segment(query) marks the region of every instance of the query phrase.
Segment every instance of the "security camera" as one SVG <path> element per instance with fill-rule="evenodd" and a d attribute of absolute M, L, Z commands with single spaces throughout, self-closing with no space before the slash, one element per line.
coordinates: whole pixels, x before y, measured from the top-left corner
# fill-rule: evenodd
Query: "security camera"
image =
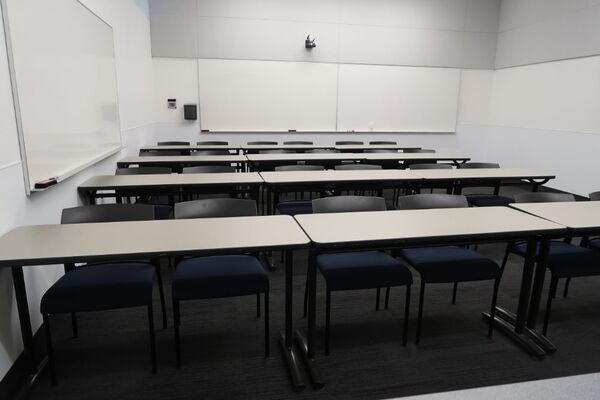
<path fill-rule="evenodd" d="M 310 49 L 315 48 L 316 46 L 315 39 L 316 41 L 315 37 L 309 34 L 306 38 L 305 43 L 305 48 Z"/>

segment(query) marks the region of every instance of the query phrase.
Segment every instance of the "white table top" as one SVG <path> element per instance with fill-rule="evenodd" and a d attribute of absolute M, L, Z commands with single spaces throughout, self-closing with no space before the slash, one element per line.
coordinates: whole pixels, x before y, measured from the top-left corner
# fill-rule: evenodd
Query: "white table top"
<path fill-rule="evenodd" d="M 295 247 L 307 245 L 309 240 L 291 216 L 267 216 L 173 220 L 53 225 L 24 226 L 15 229 L 0 237 L 0 266 L 35 265 L 91 260 L 109 256 L 116 257 L 133 257 L 140 258 L 171 254 L 191 254 L 202 251 L 255 250 L 272 247 Z"/>
<path fill-rule="evenodd" d="M 142 187 L 165 186 L 181 186 L 231 184 L 259 184 L 264 181 L 258 173 L 198 173 L 194 174 L 161 174 L 139 175 L 110 175 L 96 176 L 89 179 L 79 185 L 79 189 L 95 188 L 93 189 L 128 187 Z"/>
<path fill-rule="evenodd" d="M 126 157 L 118 161 L 118 163 L 137 164 L 175 164 L 198 163 L 227 163 L 246 162 L 247 160 L 246 156 L 240 155 L 184 155 L 182 156 L 152 156 L 142 157 L 136 156 Z"/>
<path fill-rule="evenodd" d="M 366 153 L 283 153 L 279 154 L 248 154 L 247 157 L 250 162 L 263 162 L 292 161 L 300 161 L 323 160 L 361 160 L 366 158 Z"/>
<path fill-rule="evenodd" d="M 295 216 L 297 221 L 313 242 L 323 245 L 346 244 L 358 244 L 368 242 L 400 241 L 417 242 L 429 240 L 435 243 L 437 238 L 442 242 L 452 239 L 471 238 L 499 238 L 563 232 L 566 228 L 552 222 L 505 207 L 476 207 L 468 208 L 434 209 L 344 213 L 308 214 Z"/>
<path fill-rule="evenodd" d="M 600 229 L 600 202 L 596 201 L 576 201 L 574 202 L 531 203 L 516 203 L 509 205 L 512 207 L 562 225 L 575 230 L 596 229 Z"/>
<path fill-rule="evenodd" d="M 385 170 L 335 170 L 313 171 L 274 171 L 261 172 L 260 174 L 266 183 L 271 184 L 326 182 L 344 182 L 373 181 L 420 180 L 420 178 L 405 170 Z"/>
<path fill-rule="evenodd" d="M 323 149 L 333 149 L 335 146 L 327 145 L 315 145 L 307 144 L 289 145 L 279 144 L 277 145 L 240 145 L 241 149 L 247 151 L 252 150 L 256 151 L 263 150 L 300 150 Z"/>
<path fill-rule="evenodd" d="M 411 173 L 426 180 L 433 180 L 488 179 L 539 179 L 554 178 L 554 175 L 533 170 L 517 168 L 483 168 L 481 169 L 442 169 L 420 170 L 411 170 Z"/>
<path fill-rule="evenodd" d="M 192 151 L 197 150 L 236 150 L 240 149 L 240 145 L 166 145 L 162 146 L 154 145 L 149 146 L 145 146 L 140 148 L 140 150 L 147 151 L 173 150 L 188 150 Z"/>
<path fill-rule="evenodd" d="M 368 150 L 372 149 L 391 150 L 397 150 L 412 149 L 417 150 L 422 148 L 418 146 L 394 145 L 395 144 L 379 145 L 364 144 L 362 145 L 337 145 L 333 147 L 337 150 Z"/>
<path fill-rule="evenodd" d="M 449 152 L 441 151 L 442 152 L 430 153 L 400 153 L 402 152 L 394 153 L 361 153 L 364 155 L 366 160 L 396 160 L 400 161 L 423 160 L 431 160 L 454 161 L 461 161 L 470 160 L 470 157 L 460 153 Z"/>

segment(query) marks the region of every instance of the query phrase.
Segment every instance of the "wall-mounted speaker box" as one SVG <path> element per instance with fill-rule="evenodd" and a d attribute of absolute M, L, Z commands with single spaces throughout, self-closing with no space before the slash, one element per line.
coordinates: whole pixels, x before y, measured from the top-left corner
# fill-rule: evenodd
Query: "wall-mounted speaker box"
<path fill-rule="evenodd" d="M 187 120 L 197 120 L 197 105 L 195 104 L 184 104 L 184 119 Z"/>

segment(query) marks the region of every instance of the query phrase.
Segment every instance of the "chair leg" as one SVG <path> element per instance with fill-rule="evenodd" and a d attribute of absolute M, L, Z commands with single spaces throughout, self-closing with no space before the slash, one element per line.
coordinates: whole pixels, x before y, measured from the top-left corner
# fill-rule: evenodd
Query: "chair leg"
<path fill-rule="evenodd" d="M 456 304 L 456 299 L 458 284 L 458 282 L 454 282 L 453 286 L 452 303 L 452 304 Z"/>
<path fill-rule="evenodd" d="M 307 276 L 305 284 L 305 288 L 303 306 L 303 317 L 307 318 L 308 299 L 308 273 Z"/>
<path fill-rule="evenodd" d="M 326 314 L 325 337 L 325 354 L 329 356 L 330 342 L 330 325 L 331 303 L 331 292 L 327 287 L 326 296 Z"/>
<path fill-rule="evenodd" d="M 260 293 L 258 293 L 256 294 L 256 298 L 257 304 L 256 302 L 257 310 L 257 318 L 260 318 L 261 316 L 261 300 Z"/>
<path fill-rule="evenodd" d="M 48 365 L 51 376 L 52 385 L 56 385 L 57 381 L 55 365 L 53 349 L 52 344 L 50 323 L 48 314 L 43 314 L 43 323 L 45 328 L 46 348 L 48 359 Z"/>
<path fill-rule="evenodd" d="M 567 298 L 569 287 L 571 280 L 571 278 L 567 278 L 565 283 L 563 295 L 563 298 Z"/>
<path fill-rule="evenodd" d="M 77 316 L 75 312 L 71 313 L 71 319 L 73 336 L 74 338 L 78 338 L 78 329 Z"/>
<path fill-rule="evenodd" d="M 552 301 L 556 294 L 558 282 L 558 278 L 556 276 L 552 275 L 550 283 L 550 287 L 548 297 L 545 314 L 543 328 L 543 332 L 542 330 L 543 335 L 546 335 L 548 327 L 549 320 L 552 302 Z"/>
<path fill-rule="evenodd" d="M 152 374 L 156 374 L 157 370 L 156 349 L 154 324 L 153 307 L 151 303 L 148 306 L 148 318 L 149 326 L 150 346 L 151 354 Z"/>
<path fill-rule="evenodd" d="M 409 316 L 410 307 L 411 291 L 411 286 L 410 284 L 406 286 L 406 294 L 405 305 L 403 333 L 403 346 L 407 345 L 408 334 Z M 387 295 L 386 296 L 386 310 L 387 308 Z M 387 294 L 390 294 L 389 293 L 389 288 L 390 290 L 389 286 L 388 289 Z"/>
<path fill-rule="evenodd" d="M 181 360 L 180 337 L 180 306 L 179 301 L 173 299 L 173 305 L 174 327 L 174 337 L 175 345 L 176 367 L 181 369 Z"/>
<path fill-rule="evenodd" d="M 508 243 L 505 252 L 501 266 L 501 271 L 504 271 L 506 265 L 510 254 L 511 247 L 512 247 L 510 243 Z"/>
<path fill-rule="evenodd" d="M 423 310 L 424 296 L 425 286 L 425 282 L 421 281 L 418 312 L 417 327 L 416 340 L 416 344 L 419 344 L 421 335 L 421 327 Z"/>
<path fill-rule="evenodd" d="M 381 288 L 377 288 L 376 295 L 376 311 L 379 311 L 380 307 L 380 296 Z"/>
<path fill-rule="evenodd" d="M 500 281 L 500 279 L 496 279 L 494 283 L 494 287 L 491 306 L 490 312 L 490 316 L 488 330 L 488 338 L 492 338 L 493 332 L 493 323 L 495 316 L 497 300 L 498 292 Z"/>
<path fill-rule="evenodd" d="M 269 358 L 270 354 L 270 336 L 269 329 L 270 325 L 269 318 L 269 293 L 268 291 L 264 294 L 265 298 L 265 302 L 264 306 L 265 310 L 265 357 Z"/>
<path fill-rule="evenodd" d="M 387 287 L 386 289 L 385 302 L 385 309 L 387 310 L 389 307 L 389 299 L 390 295 L 391 287 Z"/>
<path fill-rule="evenodd" d="M 163 329 L 167 329 L 167 321 L 166 306 L 164 294 L 164 289 L 160 261 L 161 260 L 157 259 L 154 264 L 155 264 L 155 268 L 157 277 L 161 306 Z"/>

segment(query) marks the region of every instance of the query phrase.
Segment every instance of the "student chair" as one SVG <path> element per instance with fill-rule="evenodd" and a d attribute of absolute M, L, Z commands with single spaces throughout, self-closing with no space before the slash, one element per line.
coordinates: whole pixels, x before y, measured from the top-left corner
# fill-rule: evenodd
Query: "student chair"
<path fill-rule="evenodd" d="M 585 246 L 585 239 L 582 247 L 571 243 L 568 239 L 567 241 L 551 241 L 546 267 L 550 270 L 551 274 L 550 286 L 547 301 L 542 333 L 547 334 L 552 302 L 556 295 L 558 283 L 561 278 L 566 278 L 564 297 L 567 296 L 569 285 L 572 278 L 579 277 L 600 275 L 600 252 Z M 564 202 L 575 201 L 575 196 L 568 193 L 556 193 L 536 192 L 515 195 L 515 203 Z M 527 249 L 526 243 L 518 242 L 516 243 L 510 243 L 507 247 L 503 261 L 503 267 L 506 263 L 510 253 L 524 257 Z"/>
<path fill-rule="evenodd" d="M 418 163 L 414 164 L 410 164 L 409 167 L 410 170 L 419 170 L 442 169 L 453 169 L 452 165 L 448 164 L 438 163 Z M 447 193 L 451 195 L 453 187 L 452 184 L 435 184 L 432 183 L 428 184 L 424 184 L 419 188 L 415 189 L 415 193 L 420 193 L 420 191 L 423 186 L 430 189 L 430 192 L 433 193 L 433 190 L 437 188 L 441 188 L 446 189 Z"/>
<path fill-rule="evenodd" d="M 494 190 L 493 194 L 467 194 L 466 196 L 470 206 L 484 207 L 497 206 L 508 206 L 509 204 L 514 203 L 514 199 L 511 197 L 499 195 L 500 187 L 500 183 L 494 183 L 493 186 Z M 500 168 L 499 163 L 475 162 L 468 162 L 460 165 L 460 169 L 473 169 L 496 168 Z"/>
<path fill-rule="evenodd" d="M 284 141 L 283 144 L 286 145 L 312 145 L 315 144 L 311 141 Z"/>
<path fill-rule="evenodd" d="M 217 165 L 205 165 L 203 166 L 184 167 L 182 170 L 182 174 L 205 173 L 236 173 L 236 168 L 231 166 Z"/>
<path fill-rule="evenodd" d="M 419 164 L 411 164 L 409 167 L 410 170 L 417 170 L 436 169 L 453 169 L 452 165 L 448 164 L 432 163 L 423 163 Z"/>
<path fill-rule="evenodd" d="M 488 329 L 488 336 L 492 337 L 493 327 L 492 322 L 495 312 L 498 289 L 503 270 L 496 262 L 483 256 L 477 252 L 463 247 L 453 246 L 443 246 L 439 247 L 413 248 L 400 250 L 397 255 L 418 271 L 421 277 L 421 283 L 418 313 L 416 343 L 420 343 L 425 288 L 426 284 L 443 283 L 454 283 L 452 303 L 456 303 L 456 294 L 458 282 L 493 280 L 494 284 L 490 313 L 492 317 Z M 408 210 L 413 209 L 454 208 L 468 207 L 467 199 L 461 195 L 437 194 L 415 194 L 417 195 L 402 196 L 399 200 L 399 208 Z"/>
<path fill-rule="evenodd" d="M 372 145 L 397 145 L 397 142 L 395 141 L 370 141 L 369 144 Z"/>
<path fill-rule="evenodd" d="M 326 317 L 325 340 L 325 352 L 329 355 L 330 345 L 331 295 L 332 291 L 340 291 L 370 289 L 377 289 L 376 309 L 379 309 L 380 288 L 390 286 L 406 286 L 406 292 L 402 344 L 406 346 L 409 316 L 410 300 L 410 292 L 412 281 L 412 276 L 409 270 L 394 258 L 382 251 L 360 251 L 354 252 L 326 254 L 318 255 L 316 260 L 318 269 L 326 281 Z M 385 199 L 378 197 L 354 196 L 337 196 L 313 200 L 313 213 L 353 212 L 366 211 L 386 211 Z M 389 295 L 385 302 L 385 309 L 389 307 Z M 305 292 L 305 316 L 307 303 L 307 292 Z"/>
<path fill-rule="evenodd" d="M 260 317 L 260 295 L 264 292 L 265 302 L 264 306 L 265 318 L 265 357 L 269 357 L 269 279 L 261 263 L 256 257 L 249 255 L 220 255 L 189 258 L 183 260 L 178 263 L 172 283 L 172 290 L 176 360 L 177 367 L 181 367 L 181 355 L 180 332 L 181 319 L 180 314 L 180 303 L 184 301 L 217 298 L 243 296 L 255 294 L 257 299 L 257 317 Z M 252 200 L 232 199 L 208 199 L 179 203 L 175 205 L 175 219 L 202 218 L 220 218 L 257 215 L 256 203 Z"/>
<path fill-rule="evenodd" d="M 336 141 L 335 143 L 336 147 L 338 145 L 364 145 L 364 142 L 362 141 Z"/>
<path fill-rule="evenodd" d="M 157 145 L 160 146 L 189 146 L 190 144 L 190 142 L 186 141 L 164 141 L 160 142 L 157 142 Z"/>
<path fill-rule="evenodd" d="M 406 153 L 434 153 L 437 152 L 433 149 L 404 149 L 403 152 Z"/>
<path fill-rule="evenodd" d="M 159 262 L 155 265 L 145 262 L 115 261 L 99 263 L 87 264 L 77 267 L 73 264 L 65 264 L 65 274 L 50 287 L 42 297 L 40 308 L 44 323 L 49 367 L 53 384 L 57 382 L 50 323 L 50 315 L 71 313 L 73 336 L 78 338 L 78 329 L 76 313 L 138 307 L 146 307 L 148 314 L 152 370 L 154 374 L 157 370 L 154 330 L 152 295 L 155 277 L 158 276 L 163 322 L 166 328 L 166 318 L 162 282 Z M 154 207 L 150 205 L 134 204 L 130 205 L 120 204 L 109 204 L 67 208 L 62 211 L 61 224 L 66 224 L 154 220 Z"/>
<path fill-rule="evenodd" d="M 140 151 L 139 154 L 140 157 L 152 157 L 173 156 L 190 155 L 190 151 L 188 150 L 162 150 L 160 151 L 143 151 L 145 152 Z"/>
<path fill-rule="evenodd" d="M 232 154 L 228 151 L 230 150 L 222 149 L 216 149 L 212 150 L 197 150 L 192 154 L 200 156 L 207 155 L 230 155 Z"/>
<path fill-rule="evenodd" d="M 152 204 L 155 208 L 155 219 L 161 220 L 164 219 L 169 219 L 171 216 L 172 207 L 169 205 L 174 203 L 173 195 L 169 195 L 167 199 L 163 198 L 163 202 L 166 200 L 168 204 L 162 203 L 160 198 L 152 196 L 143 198 L 139 196 L 135 197 L 135 201 L 139 203 Z M 171 168 L 167 167 L 148 166 L 132 168 L 117 168 L 114 175 L 140 175 L 163 174 L 170 174 L 173 172 Z M 123 199 L 123 197 L 118 195 L 118 190 L 117 192 L 117 198 Z M 127 197 L 124 201 L 128 201 L 132 200 Z"/>
<path fill-rule="evenodd" d="M 334 166 L 335 170 L 381 170 L 382 166 L 380 165 L 366 164 L 340 164 L 342 165 L 338 165 Z"/>
<path fill-rule="evenodd" d="M 120 168 L 116 168 L 115 175 L 136 175 L 157 174 L 172 174 L 172 169 L 168 167 L 145 166 L 143 167 Z"/>
<path fill-rule="evenodd" d="M 279 143 L 275 141 L 251 141 L 246 143 L 248 144 L 246 145 L 276 145 Z"/>
<path fill-rule="evenodd" d="M 227 145 L 230 143 L 227 141 L 199 141 L 195 143 L 198 145 Z"/>
<path fill-rule="evenodd" d="M 304 192 L 300 192 L 296 193 L 295 200 L 287 200 L 278 202 L 275 206 L 277 210 L 280 214 L 293 216 L 300 214 L 312 214 L 312 193 L 310 193 L 310 200 L 304 200 Z M 320 165 L 287 165 L 285 166 L 279 166 L 275 167 L 275 171 L 323 171 L 324 167 Z M 301 199 L 297 200 L 299 196 Z"/>

